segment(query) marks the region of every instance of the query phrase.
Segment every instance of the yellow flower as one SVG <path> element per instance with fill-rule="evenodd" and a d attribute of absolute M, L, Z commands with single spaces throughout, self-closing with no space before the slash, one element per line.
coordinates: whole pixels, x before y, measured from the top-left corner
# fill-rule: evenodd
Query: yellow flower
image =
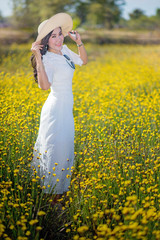
<path fill-rule="evenodd" d="M 79 239 L 79 235 L 75 235 L 73 238 L 73 240 L 78 240 Z"/>
<path fill-rule="evenodd" d="M 28 223 L 31 225 L 31 226 L 36 224 L 37 222 L 38 224 L 38 220 L 36 219 L 32 220 Z"/>
<path fill-rule="evenodd" d="M 31 234 L 30 230 L 29 232 L 28 230 L 26 233 L 26 236 L 30 236 Z"/>
<path fill-rule="evenodd" d="M 10 229 L 13 230 L 14 229 L 14 225 L 10 225 Z"/>
<path fill-rule="evenodd" d="M 36 229 L 36 231 L 41 231 L 42 229 L 42 227 L 41 226 L 37 226 Z"/>
<path fill-rule="evenodd" d="M 37 215 L 39 216 L 43 216 L 47 214 L 43 211 L 39 211 Z"/>
<path fill-rule="evenodd" d="M 85 225 L 80 227 L 77 229 L 77 230 L 78 233 L 82 234 L 86 232 L 86 230 L 87 232 L 89 228 L 87 228 L 89 227 Z"/>
<path fill-rule="evenodd" d="M 23 189 L 23 187 L 19 185 L 17 187 L 21 192 Z"/>
<path fill-rule="evenodd" d="M 37 180 L 36 179 L 32 179 L 32 182 L 37 182 Z"/>

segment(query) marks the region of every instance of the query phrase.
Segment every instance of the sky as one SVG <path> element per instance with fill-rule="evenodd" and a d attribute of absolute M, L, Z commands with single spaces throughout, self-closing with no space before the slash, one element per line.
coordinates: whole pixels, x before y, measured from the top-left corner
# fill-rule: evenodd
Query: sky
<path fill-rule="evenodd" d="M 127 15 L 135 9 L 138 8 L 142 9 L 147 16 L 155 15 L 157 7 L 158 8 L 160 8 L 160 0 L 127 0 L 125 1 L 126 3 L 124 7 L 123 6 L 124 11 L 123 12 L 123 17 L 127 19 L 128 17 L 129 19 L 129 15 Z"/>
<path fill-rule="evenodd" d="M 135 8 L 139 8 L 143 10 L 147 16 L 155 15 L 155 13 L 157 8 L 160 8 L 160 0 L 125 0 L 126 4 L 123 8 L 123 17 L 127 19 L 129 18 L 128 16 L 130 15 L 127 15 L 135 9 Z M 5 17 L 11 15 L 12 11 L 12 0 L 0 0 L 0 11 L 2 15 L 3 16 Z"/>

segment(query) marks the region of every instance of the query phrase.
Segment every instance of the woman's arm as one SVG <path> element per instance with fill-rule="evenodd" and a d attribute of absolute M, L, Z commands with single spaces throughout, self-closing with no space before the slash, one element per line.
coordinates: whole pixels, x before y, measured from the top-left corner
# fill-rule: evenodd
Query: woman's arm
<path fill-rule="evenodd" d="M 75 31 L 76 35 L 76 40 L 70 33 L 70 31 L 68 34 L 72 40 L 76 42 L 78 47 L 79 55 L 82 60 L 84 65 L 87 64 L 88 60 L 87 53 L 83 44 L 81 40 L 80 34 L 79 33 Z"/>
<path fill-rule="evenodd" d="M 42 62 L 40 50 L 43 46 L 39 44 L 41 43 L 39 42 L 34 42 L 32 45 L 31 51 L 32 51 L 35 56 L 36 61 L 37 75 L 38 83 L 41 89 L 46 90 L 48 90 L 50 88 L 51 84 L 49 83 L 47 75 L 44 68 L 43 62 Z"/>
<path fill-rule="evenodd" d="M 88 60 L 87 54 L 84 46 L 82 42 L 82 41 L 79 43 L 77 43 L 79 53 L 80 57 L 82 60 L 84 65 L 87 64 Z"/>

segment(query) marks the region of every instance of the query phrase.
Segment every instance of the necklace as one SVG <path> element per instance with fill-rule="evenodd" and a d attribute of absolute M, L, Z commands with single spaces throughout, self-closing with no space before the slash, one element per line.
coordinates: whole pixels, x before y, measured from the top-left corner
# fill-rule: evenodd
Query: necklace
<path fill-rule="evenodd" d="M 51 51 L 59 55 L 62 55 L 62 52 L 61 51 L 57 51 L 53 48 L 49 46 L 50 50 L 51 49 L 55 51 Z"/>

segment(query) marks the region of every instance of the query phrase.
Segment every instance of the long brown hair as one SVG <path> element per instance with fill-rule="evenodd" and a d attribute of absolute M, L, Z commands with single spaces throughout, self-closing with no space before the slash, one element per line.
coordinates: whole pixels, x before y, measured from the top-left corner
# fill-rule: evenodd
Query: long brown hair
<path fill-rule="evenodd" d="M 45 55 L 48 49 L 48 41 L 53 31 L 52 31 L 42 39 L 40 44 L 44 46 L 43 47 L 40 51 L 42 59 L 44 54 Z M 31 57 L 31 64 L 33 68 L 33 71 L 35 82 L 38 83 L 37 72 L 36 63 L 36 59 L 34 54 L 32 54 Z"/>

